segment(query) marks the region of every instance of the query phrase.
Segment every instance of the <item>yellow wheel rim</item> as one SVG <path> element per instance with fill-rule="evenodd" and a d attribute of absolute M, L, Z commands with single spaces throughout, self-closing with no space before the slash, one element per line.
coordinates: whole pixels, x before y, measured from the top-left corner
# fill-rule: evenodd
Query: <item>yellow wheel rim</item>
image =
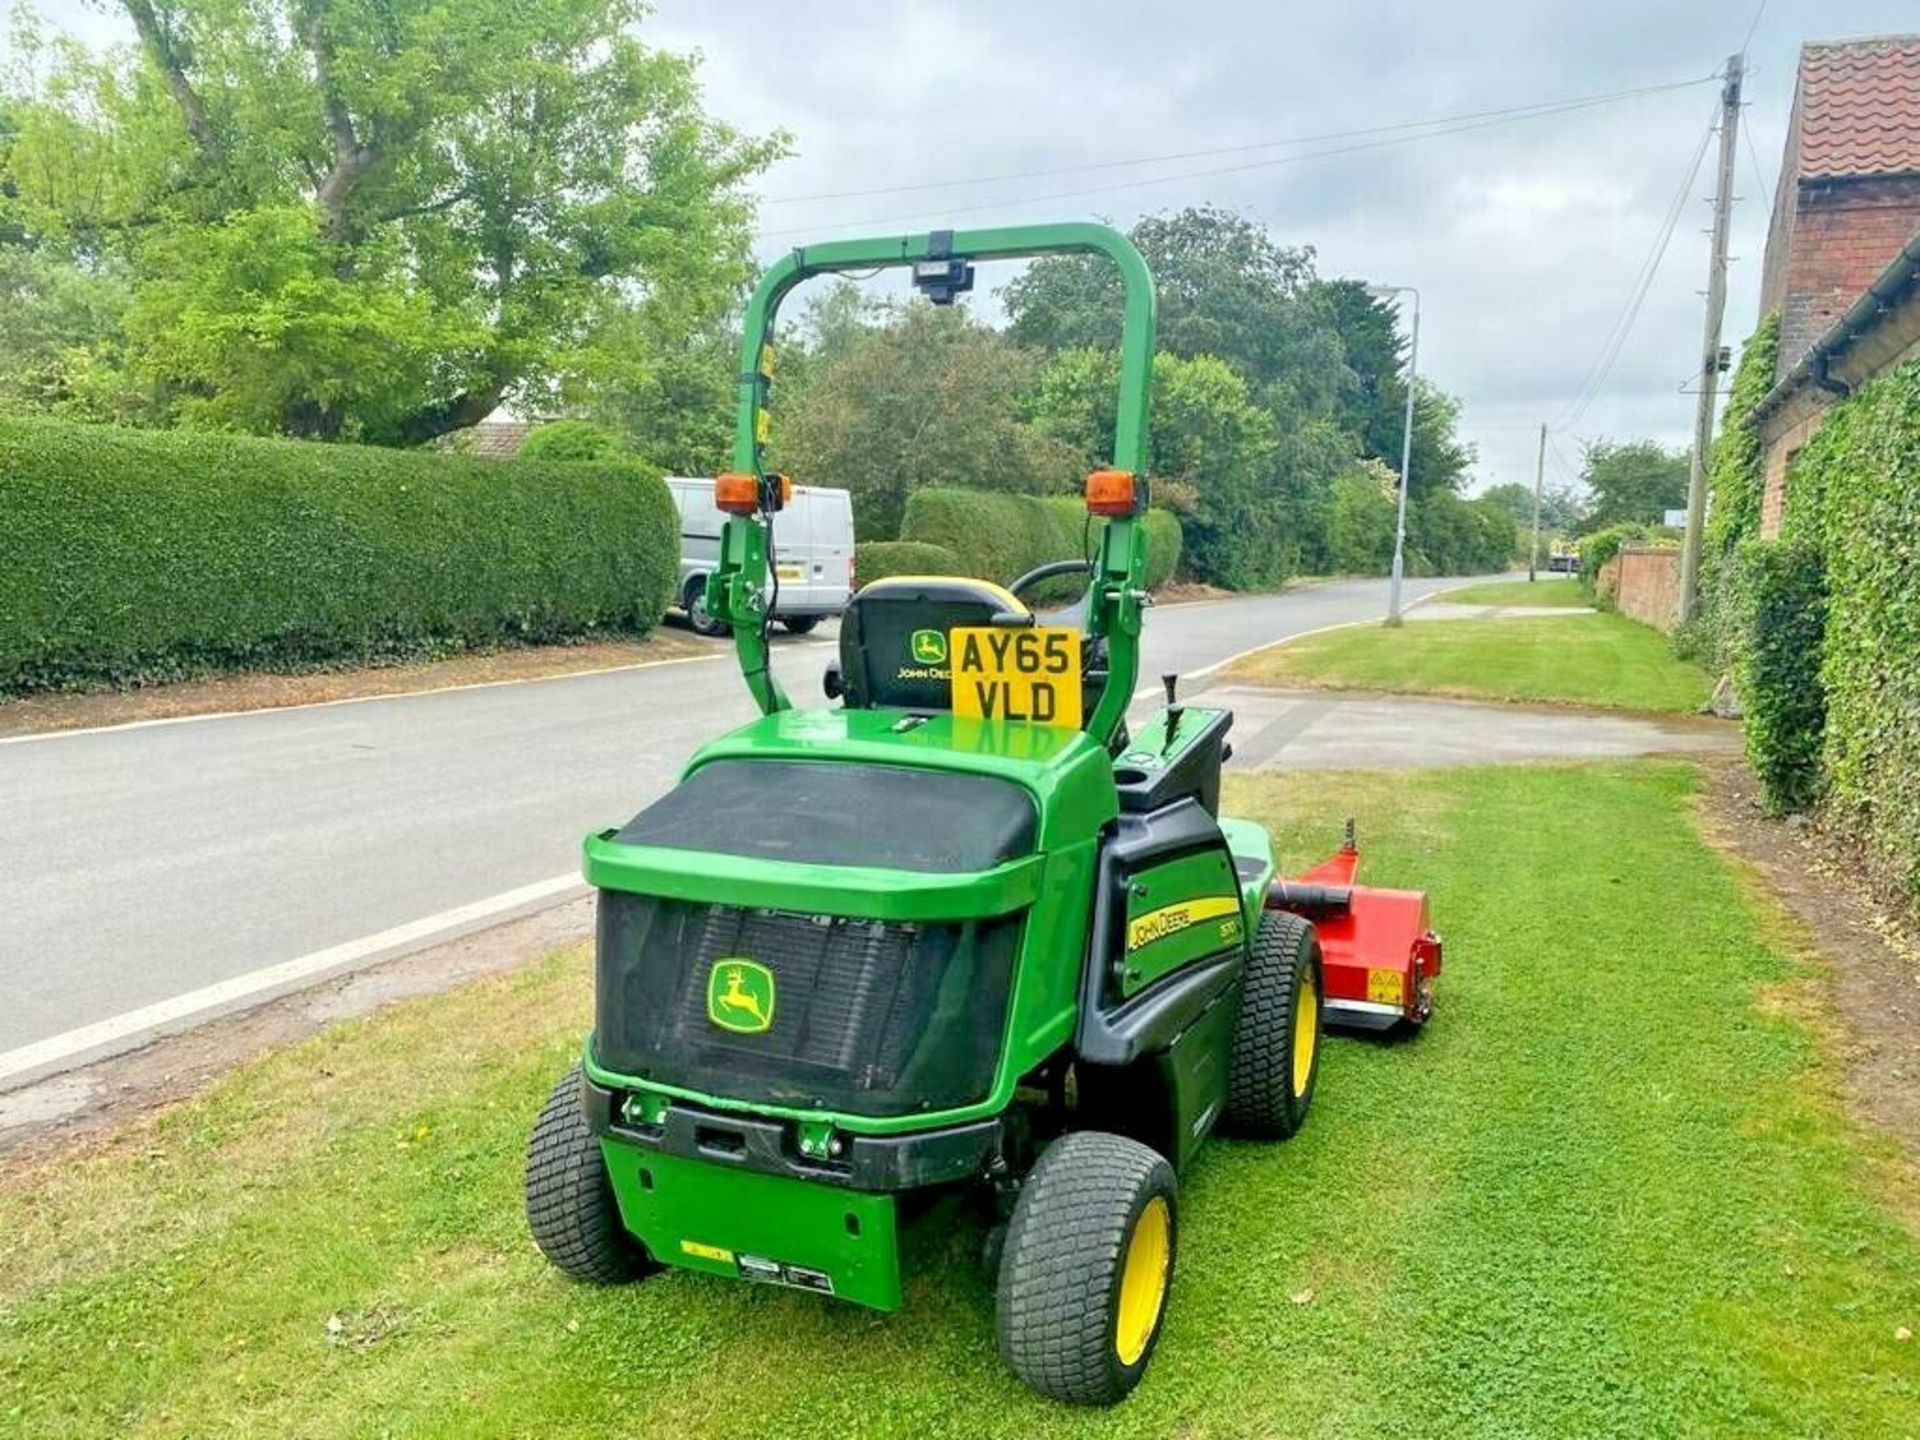
<path fill-rule="evenodd" d="M 1134 1365 L 1145 1352 L 1161 1314 L 1167 1286 L 1171 1255 L 1169 1210 L 1165 1198 L 1155 1195 L 1137 1218 L 1125 1252 L 1115 1337 L 1116 1354 L 1124 1365 Z"/>
<path fill-rule="evenodd" d="M 1312 1075 L 1317 1043 L 1318 1025 L 1318 996 L 1310 978 L 1302 986 L 1298 1000 L 1293 1042 L 1293 1065 L 1292 1088 L 1296 1099 L 1304 1095 Z"/>

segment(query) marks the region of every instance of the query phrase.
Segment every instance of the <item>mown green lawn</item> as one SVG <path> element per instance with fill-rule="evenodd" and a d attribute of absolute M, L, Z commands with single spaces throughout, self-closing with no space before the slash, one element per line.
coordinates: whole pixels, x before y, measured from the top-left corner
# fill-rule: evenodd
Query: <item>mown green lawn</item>
<path fill-rule="evenodd" d="M 518 1195 L 521 1146 L 532 1116 L 587 1025 L 588 969 L 580 952 L 338 1028 L 258 1064 L 94 1153 L 0 1181 L 0 1432 L 25 1436 L 755 1436 L 1894 1437 L 1920 1435 L 1920 1344 L 1895 1339 L 1898 1326 L 1920 1329 L 1920 1244 L 1888 1211 L 1898 1183 L 1889 1147 L 1842 1118 L 1830 1064 L 1795 1016 L 1818 1007 L 1813 967 L 1781 949 L 1782 925 L 1695 836 L 1690 768 L 1663 763 L 1239 780 L 1231 806 L 1272 821 L 1296 861 L 1329 849 L 1352 812 L 1376 879 L 1429 885 L 1448 946 L 1438 1017 L 1416 1041 L 1332 1041 L 1310 1125 L 1287 1145 L 1214 1144 L 1184 1177 L 1181 1245 L 1168 1329 L 1147 1383 L 1115 1413 L 1074 1412 L 1039 1401 L 1000 1369 L 970 1221 L 948 1210 L 910 1233 L 909 1308 L 888 1318 L 818 1299 L 674 1273 L 616 1292 L 578 1288 L 545 1268 L 523 1230 Z"/>
<path fill-rule="evenodd" d="M 1536 581 L 1501 581 L 1445 591 L 1436 596 L 1434 603 L 1514 606 L 1588 607 L 1594 599 L 1574 578 L 1563 576 L 1544 576 Z"/>
<path fill-rule="evenodd" d="M 1698 665 L 1677 659 L 1666 636 L 1616 613 L 1409 622 L 1399 627 L 1359 626 L 1325 632 L 1254 653 L 1227 667 L 1223 679 L 1281 685 L 1427 694 L 1517 702 L 1544 702 L 1648 712 L 1690 713 L 1702 708 L 1710 692 L 1710 679 Z"/>

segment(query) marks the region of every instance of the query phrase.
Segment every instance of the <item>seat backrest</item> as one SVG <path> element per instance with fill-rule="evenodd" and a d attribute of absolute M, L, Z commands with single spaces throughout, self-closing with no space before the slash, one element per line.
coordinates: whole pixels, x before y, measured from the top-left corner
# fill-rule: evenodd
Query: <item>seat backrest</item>
<path fill-rule="evenodd" d="M 983 580 L 944 576 L 898 576 L 874 581 L 855 594 L 843 614 L 840 629 L 840 656 L 846 706 L 853 708 L 897 707 L 921 712 L 951 709 L 950 631 L 957 627 L 990 625 L 1018 617 L 1017 623 L 1032 623 L 1028 608 L 1001 586 Z"/>

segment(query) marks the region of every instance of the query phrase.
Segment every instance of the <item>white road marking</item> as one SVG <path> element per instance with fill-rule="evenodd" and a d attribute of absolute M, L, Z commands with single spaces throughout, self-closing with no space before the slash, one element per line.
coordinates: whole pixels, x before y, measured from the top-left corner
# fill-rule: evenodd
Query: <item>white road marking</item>
<path fill-rule="evenodd" d="M 440 686 L 425 689 L 233 710 L 162 717 L 98 726 L 39 732 L 0 738 L 0 746 L 66 739 L 81 736 L 278 713 L 287 711 L 337 707 L 382 701 L 401 700 L 458 692 L 571 679 L 726 658 L 734 652 L 727 650 L 708 655 L 682 656 L 538 676 Z"/>
<path fill-rule="evenodd" d="M 289 990 L 350 969 L 364 962 L 519 909 L 587 888 L 577 872 L 569 872 L 398 925 L 390 929 L 244 974 L 0 1054 L 0 1088 L 16 1077 L 63 1065 L 79 1057 L 131 1047 L 159 1032 Z"/>
<path fill-rule="evenodd" d="M 1343 629 L 1384 623 L 1384 616 L 1335 623 L 1302 631 L 1248 648 L 1205 666 L 1182 674 L 1183 681 L 1203 679 L 1236 662 L 1258 652 L 1287 645 L 1300 639 Z M 1434 591 L 1410 601 L 1402 607 L 1403 613 L 1448 592 L 1443 589 Z M 1154 696 L 1163 696 L 1163 689 L 1159 684 L 1137 690 L 1132 698 L 1133 703 Z M 1459 589 L 1475 580 L 1451 587 Z"/>

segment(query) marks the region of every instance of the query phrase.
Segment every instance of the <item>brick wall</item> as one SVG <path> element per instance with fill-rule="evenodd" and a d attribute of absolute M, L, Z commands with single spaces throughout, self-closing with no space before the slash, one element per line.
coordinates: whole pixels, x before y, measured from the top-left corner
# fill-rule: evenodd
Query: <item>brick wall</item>
<path fill-rule="evenodd" d="M 1787 253 L 1779 280 L 1778 302 L 1782 319 L 1779 374 L 1786 374 L 1820 336 L 1867 289 L 1920 226 L 1920 176 L 1798 182 L 1799 196 L 1786 243 Z"/>
<path fill-rule="evenodd" d="M 1623 547 L 1597 578 L 1596 591 L 1604 598 L 1610 596 L 1621 613 L 1662 631 L 1670 631 L 1675 623 L 1679 586 L 1679 550 L 1671 548 L 1637 547 Z"/>
<path fill-rule="evenodd" d="M 1826 411 L 1842 397 L 1809 384 L 1800 386 L 1766 417 L 1761 427 L 1764 484 L 1760 532 L 1765 539 L 1778 536 L 1789 500 L 1788 475 L 1792 459 L 1813 435 Z M 1852 389 L 1908 359 L 1920 358 L 1920 286 L 1915 286 L 1879 317 L 1876 324 L 1830 362 L 1831 378 Z M 1878 269 L 1860 287 L 1861 292 L 1880 273 Z M 1881 260 L 1882 269 L 1895 251 L 1891 250 Z"/>

